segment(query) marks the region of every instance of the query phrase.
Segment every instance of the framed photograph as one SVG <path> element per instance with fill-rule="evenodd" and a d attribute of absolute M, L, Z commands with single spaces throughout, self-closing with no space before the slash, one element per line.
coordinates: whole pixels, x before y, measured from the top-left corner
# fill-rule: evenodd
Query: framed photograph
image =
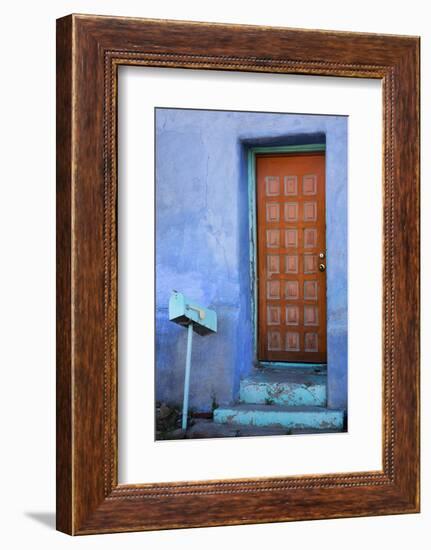
<path fill-rule="evenodd" d="M 419 37 L 79 15 L 71 15 L 57 20 L 57 528 L 69 535 L 419 512 Z"/>

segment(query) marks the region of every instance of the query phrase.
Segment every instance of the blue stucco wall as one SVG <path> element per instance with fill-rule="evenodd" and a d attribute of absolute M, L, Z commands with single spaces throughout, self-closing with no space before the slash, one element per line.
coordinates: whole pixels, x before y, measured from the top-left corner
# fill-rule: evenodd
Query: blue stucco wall
<path fill-rule="evenodd" d="M 249 234 L 247 152 L 250 147 L 260 145 L 279 145 L 326 142 L 327 198 L 328 306 L 328 400 L 331 407 L 346 407 L 347 394 L 347 117 L 173 109 L 156 109 L 156 400 L 180 404 L 182 400 L 186 341 L 186 330 L 168 321 L 168 300 L 173 289 L 183 292 L 190 298 L 217 311 L 219 331 L 216 335 L 194 338 L 190 393 L 190 405 L 199 411 L 211 410 L 212 403 L 227 404 L 237 397 L 240 379 L 252 370 L 253 362 Z"/>

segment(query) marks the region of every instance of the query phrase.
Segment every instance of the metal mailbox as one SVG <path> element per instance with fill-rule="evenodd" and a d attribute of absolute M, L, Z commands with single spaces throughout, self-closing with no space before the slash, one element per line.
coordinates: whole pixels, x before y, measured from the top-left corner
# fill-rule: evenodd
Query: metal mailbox
<path fill-rule="evenodd" d="M 183 401 L 182 422 L 182 429 L 186 431 L 187 423 L 190 379 L 193 331 L 202 336 L 217 332 L 217 312 L 201 306 L 188 299 L 181 292 L 173 291 L 169 301 L 169 320 L 174 322 L 187 328 L 187 345 Z"/>
<path fill-rule="evenodd" d="M 193 325 L 193 330 L 197 333 L 202 336 L 206 335 L 212 332 L 217 332 L 217 317 L 216 312 L 207 308 L 198 305 L 184 296 L 182 293 L 173 291 L 169 301 L 169 320 L 174 322 L 183 326 L 188 326 L 191 322 Z"/>

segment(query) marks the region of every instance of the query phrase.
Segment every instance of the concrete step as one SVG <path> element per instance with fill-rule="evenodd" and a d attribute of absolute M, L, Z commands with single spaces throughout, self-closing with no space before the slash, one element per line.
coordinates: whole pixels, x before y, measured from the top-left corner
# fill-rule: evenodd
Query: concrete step
<path fill-rule="evenodd" d="M 344 423 L 344 410 L 338 410 L 312 406 L 292 407 L 276 405 L 244 404 L 239 404 L 226 407 L 220 407 L 214 411 L 214 422 L 222 424 L 243 425 L 262 427 L 265 426 L 280 427 L 290 430 L 328 430 L 343 431 Z"/>
<path fill-rule="evenodd" d="M 188 426 L 187 430 L 177 429 L 156 436 L 157 440 L 197 439 L 216 438 L 256 437 L 259 436 L 280 436 L 305 434 L 322 433 L 322 430 L 309 428 L 305 429 L 288 429 L 276 426 L 258 427 L 247 425 L 221 424 L 215 423 L 209 419 L 198 419 L 193 421 L 192 425 Z M 325 428 L 325 433 L 332 432 L 338 432 L 341 430 Z"/>
<path fill-rule="evenodd" d="M 241 403 L 275 405 L 298 406 L 326 406 L 327 401 L 326 390 L 326 371 L 319 374 L 310 372 L 308 369 L 294 369 L 290 370 L 284 369 L 256 369 L 254 373 L 240 382 L 240 387 L 239 400 Z"/>

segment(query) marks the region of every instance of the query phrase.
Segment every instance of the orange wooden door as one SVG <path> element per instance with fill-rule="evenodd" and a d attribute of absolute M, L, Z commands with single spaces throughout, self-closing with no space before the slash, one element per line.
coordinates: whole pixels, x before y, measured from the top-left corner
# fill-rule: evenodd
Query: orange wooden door
<path fill-rule="evenodd" d="M 305 362 L 326 362 L 326 234 L 325 211 L 325 157 L 323 153 L 304 153 L 300 154 L 265 154 L 256 156 L 257 204 L 258 326 L 258 359 L 262 361 Z"/>

